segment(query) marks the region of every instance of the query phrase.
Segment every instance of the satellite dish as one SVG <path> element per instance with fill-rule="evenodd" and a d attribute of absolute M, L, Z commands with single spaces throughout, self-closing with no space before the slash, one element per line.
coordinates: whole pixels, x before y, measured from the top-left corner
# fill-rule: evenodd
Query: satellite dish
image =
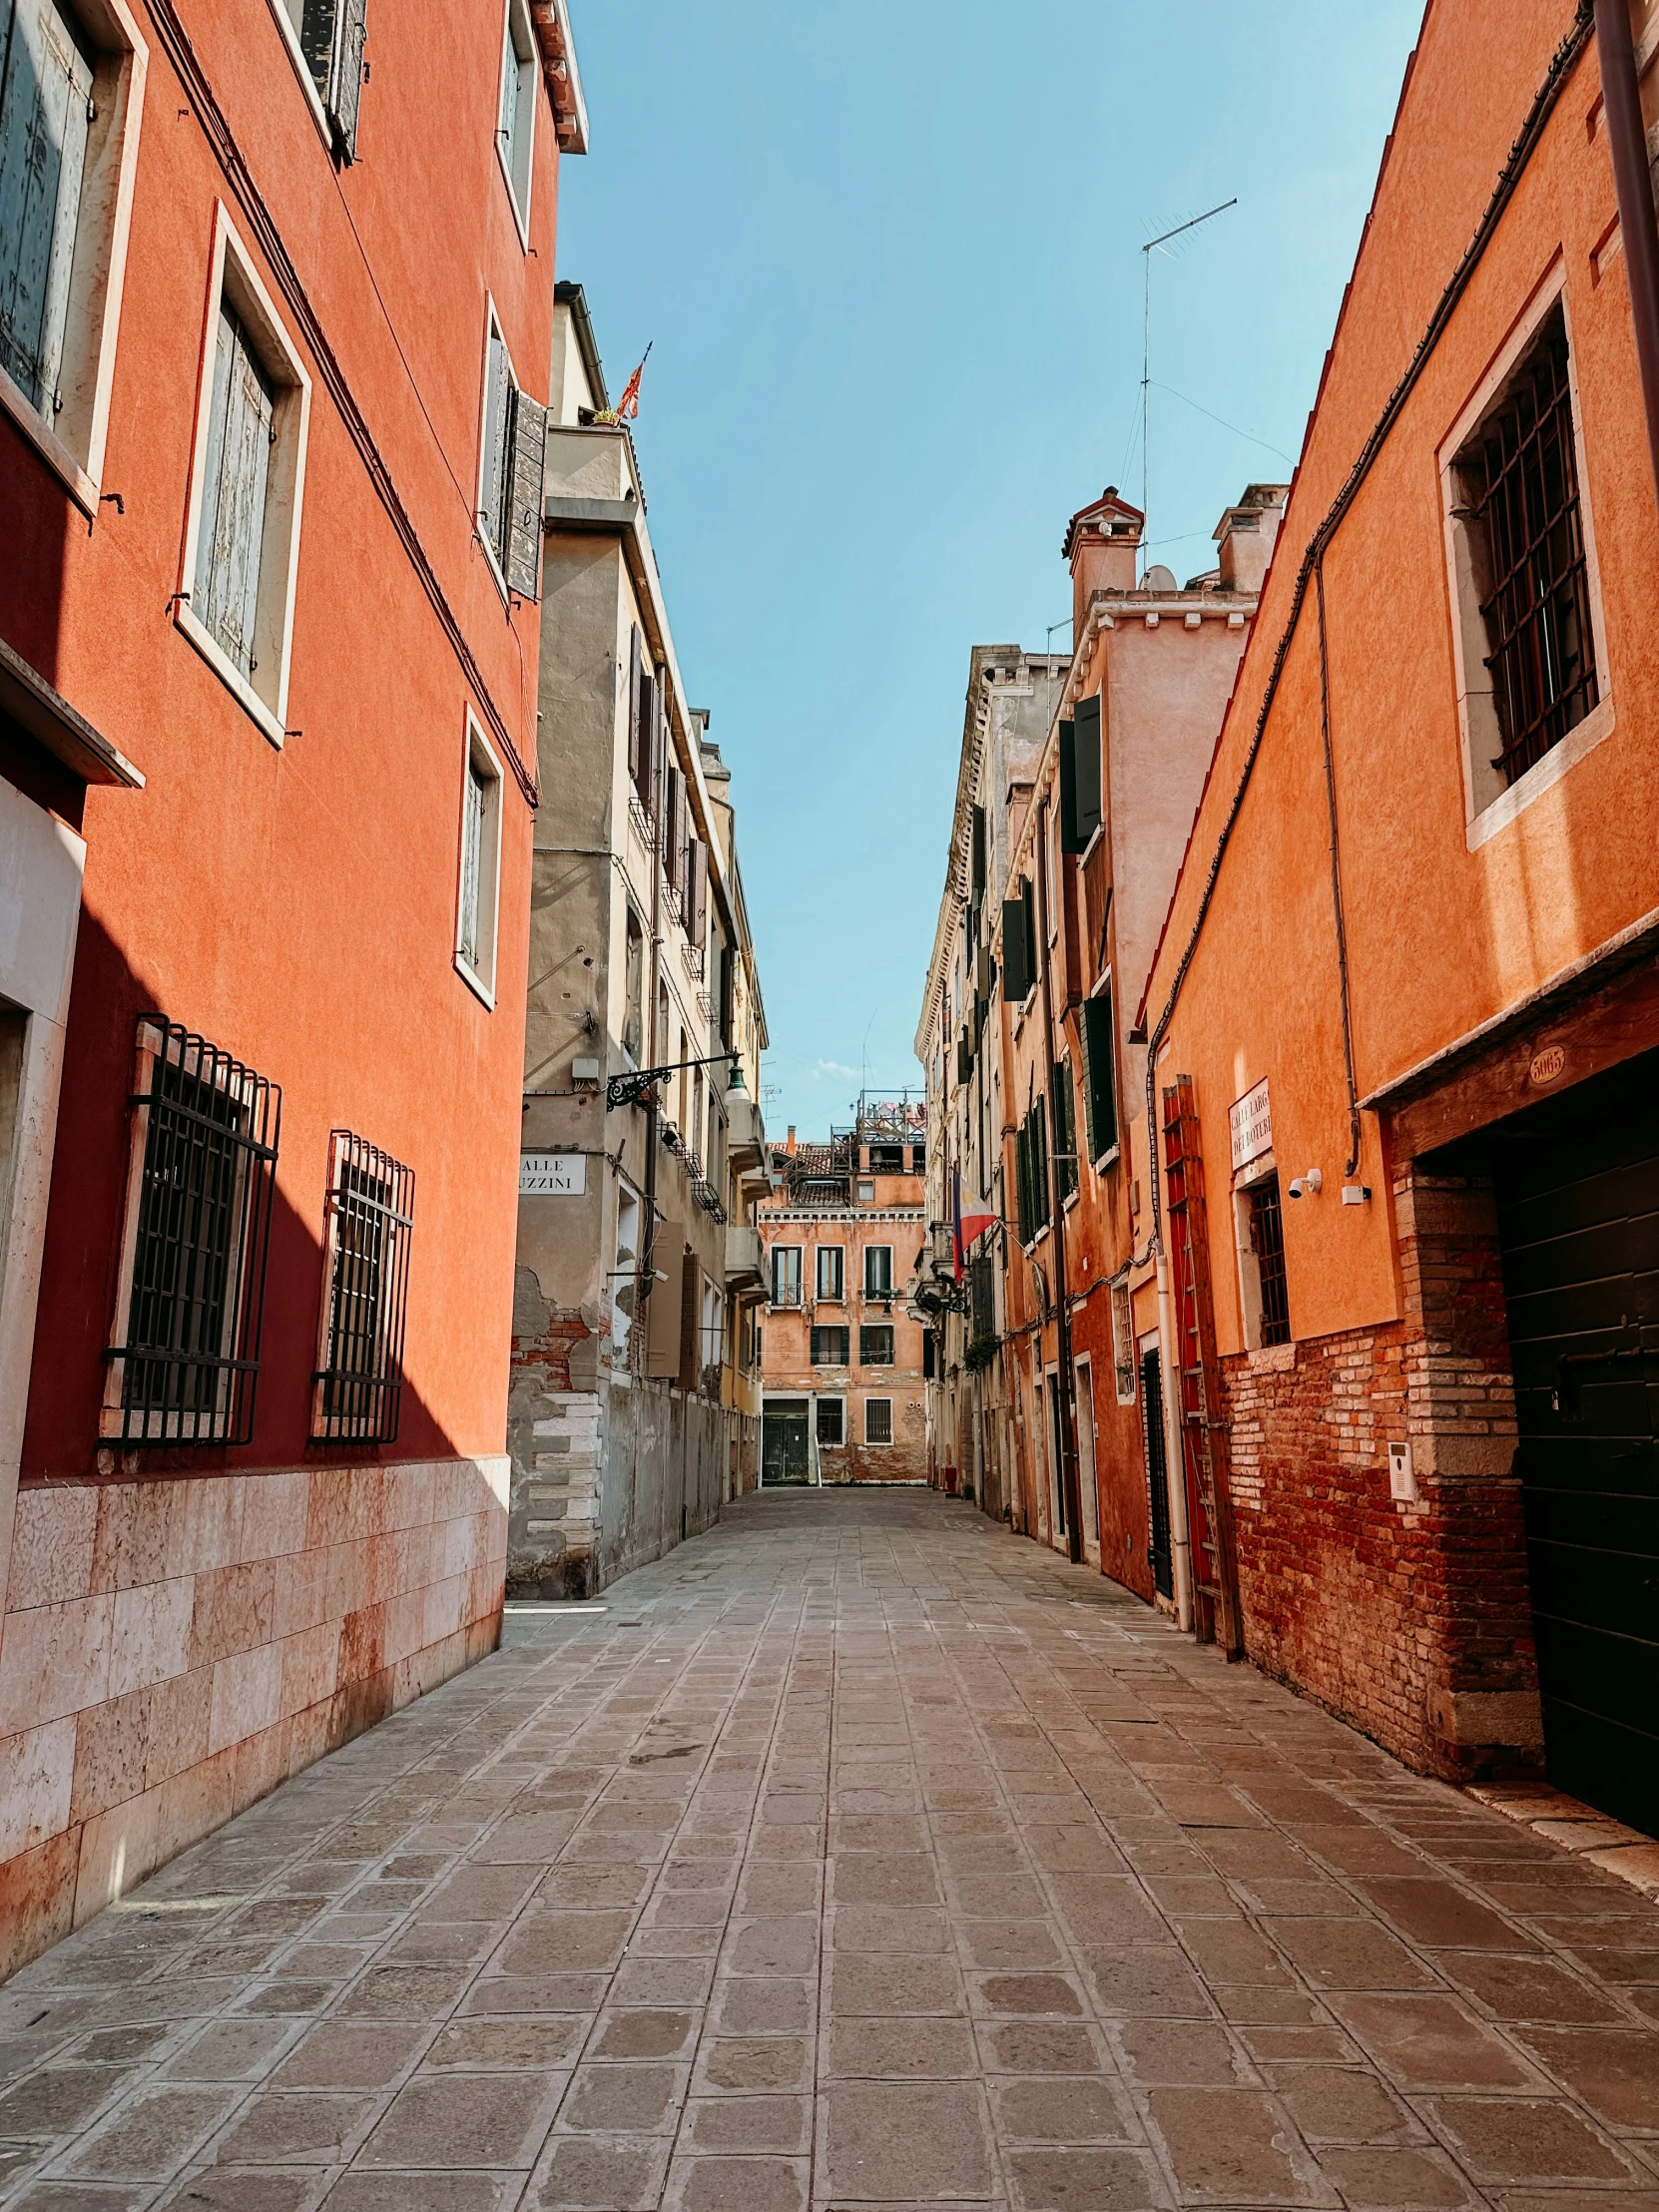
<path fill-rule="evenodd" d="M 1173 572 L 1164 564 L 1154 564 L 1146 570 L 1141 589 L 1156 593 L 1174 593 L 1178 590 L 1177 580 Z"/>

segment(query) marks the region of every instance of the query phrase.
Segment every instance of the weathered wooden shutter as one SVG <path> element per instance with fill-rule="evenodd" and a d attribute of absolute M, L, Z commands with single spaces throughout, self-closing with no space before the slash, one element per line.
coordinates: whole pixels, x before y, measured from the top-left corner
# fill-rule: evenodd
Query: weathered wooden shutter
<path fill-rule="evenodd" d="M 338 0 L 337 14 L 329 80 L 324 102 L 341 157 L 348 163 L 356 157 L 366 34 L 366 0 Z"/>
<path fill-rule="evenodd" d="M 1078 1012 L 1086 1124 L 1086 1139 L 1091 1160 L 1099 1160 L 1118 1144 L 1118 1132 L 1111 986 L 1109 981 L 1098 994 L 1083 1003 Z"/>
<path fill-rule="evenodd" d="M 971 811 L 970 843 L 970 886 L 974 895 L 982 894 L 986 887 L 986 816 L 983 807 L 975 806 Z"/>
<path fill-rule="evenodd" d="M 688 850 L 687 935 L 695 948 L 703 945 L 706 930 L 709 850 L 701 839 L 692 838 Z"/>
<path fill-rule="evenodd" d="M 1036 1227 L 1040 1228 L 1049 1223 L 1052 1215 L 1048 1177 L 1048 1142 L 1045 1107 L 1040 1097 L 1032 1108 L 1032 1176 L 1036 1213 Z"/>
<path fill-rule="evenodd" d="M 642 800 L 648 811 L 655 818 L 659 810 L 658 694 L 654 671 L 645 668 L 640 675 L 640 744 L 641 766 L 640 789 Z"/>
<path fill-rule="evenodd" d="M 676 1382 L 681 1389 L 691 1391 L 697 1387 L 703 1363 L 701 1343 L 702 1272 L 695 1254 L 689 1248 L 684 1253 L 679 1358 Z"/>
<path fill-rule="evenodd" d="M 642 788 L 643 744 L 642 734 L 641 635 L 638 625 L 631 625 L 629 653 L 627 739 L 629 776 L 636 789 Z"/>
<path fill-rule="evenodd" d="M 52 0 L 17 0 L 8 45 L 0 38 L 0 362 L 49 421 L 55 415 L 85 161 L 94 67 L 78 28 Z M 0 23 L 14 12 L 0 4 Z"/>
<path fill-rule="evenodd" d="M 1082 849 L 1076 835 L 1076 726 L 1072 719 L 1063 719 L 1058 726 L 1059 778 L 1059 818 L 1060 849 L 1066 853 L 1076 853 Z"/>
<path fill-rule="evenodd" d="M 505 343 L 492 327 L 488 344 L 484 431 L 484 465 L 481 491 L 483 524 L 499 563 L 505 568 L 507 519 L 509 511 L 508 463 L 513 389 Z"/>
<path fill-rule="evenodd" d="M 1085 851 L 1103 820 L 1103 793 L 1100 698 L 1096 696 L 1080 701 L 1075 708 L 1073 805 L 1070 820 L 1074 851 Z"/>
<path fill-rule="evenodd" d="M 1005 1001 L 1011 1005 L 1018 1005 L 1024 1000 L 1034 979 L 1028 959 L 1028 936 L 1024 892 L 1002 902 L 1003 990 Z"/>
<path fill-rule="evenodd" d="M 275 405 L 273 389 L 249 349 L 240 322 L 222 300 L 221 306 L 198 541 L 197 569 L 191 604 L 194 612 L 245 676 L 254 673 L 259 584 Z"/>
<path fill-rule="evenodd" d="M 923 1338 L 923 1381 L 935 1380 L 936 1339 L 930 1330 Z"/>
<path fill-rule="evenodd" d="M 506 536 L 505 572 L 510 589 L 531 601 L 539 600 L 547 410 L 520 389 L 513 394 L 508 481 L 509 512 Z"/>
<path fill-rule="evenodd" d="M 683 1226 L 673 1221 L 658 1222 L 650 1249 L 653 1274 L 647 1307 L 648 1326 L 647 1375 L 661 1379 L 679 1374 L 686 1251 Z"/>
<path fill-rule="evenodd" d="M 719 1018 L 722 1041 L 729 1046 L 734 1045 L 735 988 L 736 955 L 733 946 L 725 945 L 721 949 Z"/>
<path fill-rule="evenodd" d="M 329 104 L 340 9 L 337 0 L 303 0 L 298 36 L 300 48 L 320 100 L 326 110 Z"/>

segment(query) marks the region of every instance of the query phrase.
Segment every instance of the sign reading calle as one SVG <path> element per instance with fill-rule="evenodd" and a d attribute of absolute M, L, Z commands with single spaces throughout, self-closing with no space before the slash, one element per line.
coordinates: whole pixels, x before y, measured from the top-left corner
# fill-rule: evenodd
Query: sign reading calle
<path fill-rule="evenodd" d="M 521 1154 L 519 1195 L 584 1195 L 586 1187 L 586 1155 L 579 1153 L 526 1152 Z"/>
<path fill-rule="evenodd" d="M 1232 1163 L 1235 1172 L 1274 1148 L 1268 1080 L 1264 1079 L 1230 1108 Z"/>

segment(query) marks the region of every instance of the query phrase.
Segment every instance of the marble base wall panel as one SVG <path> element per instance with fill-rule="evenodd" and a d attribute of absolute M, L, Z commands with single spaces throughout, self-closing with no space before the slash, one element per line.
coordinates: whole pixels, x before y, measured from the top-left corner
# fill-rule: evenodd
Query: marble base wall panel
<path fill-rule="evenodd" d="M 23 1490 L 19 1495 L 0 1648 L 0 1976 L 11 1973 L 171 1858 L 314 1760 L 494 1649 L 499 1636 L 505 1575 L 509 1460 L 498 1457 Z"/>

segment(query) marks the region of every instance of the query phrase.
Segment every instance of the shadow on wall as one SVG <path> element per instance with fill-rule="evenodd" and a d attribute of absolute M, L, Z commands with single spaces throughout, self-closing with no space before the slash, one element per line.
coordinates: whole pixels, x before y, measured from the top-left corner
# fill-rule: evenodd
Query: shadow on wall
<path fill-rule="evenodd" d="M 99 1454 L 98 1421 L 125 1204 L 129 1125 L 126 1108 L 136 1016 L 154 1003 L 95 918 L 83 916 L 24 1461 L 0 1650 L 0 1973 L 14 1970 L 176 1854 L 312 1761 L 494 1648 L 499 1636 L 506 1546 L 506 1456 L 461 1457 L 414 1382 L 405 1382 L 395 1443 L 307 1442 L 323 1273 L 321 1156 L 314 1175 L 316 1219 L 304 1221 L 285 1197 L 280 1165 L 273 1209 L 262 1370 L 251 1445 Z"/>

